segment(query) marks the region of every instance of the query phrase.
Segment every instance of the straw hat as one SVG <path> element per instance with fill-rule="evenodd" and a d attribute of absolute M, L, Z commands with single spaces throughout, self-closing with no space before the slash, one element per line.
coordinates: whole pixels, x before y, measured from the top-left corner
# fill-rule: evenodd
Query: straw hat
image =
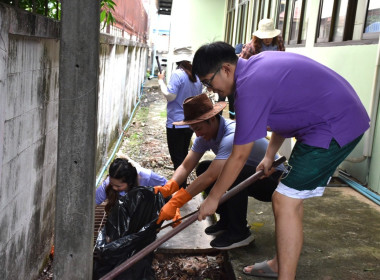
<path fill-rule="evenodd" d="M 173 125 L 186 125 L 198 123 L 207 120 L 216 115 L 226 107 L 226 102 L 218 102 L 213 105 L 211 101 L 208 97 L 207 94 L 203 93 L 196 96 L 190 97 L 186 99 L 183 104 L 184 114 L 185 120 L 178 122 L 173 122 Z"/>
<path fill-rule="evenodd" d="M 174 48 L 172 56 L 172 61 L 176 63 L 177 62 L 183 61 L 187 61 L 191 62 L 193 58 L 192 46 L 182 46 L 180 47 Z"/>
<path fill-rule="evenodd" d="M 279 35 L 282 32 L 279 30 L 274 28 L 274 24 L 272 19 L 261 19 L 259 23 L 258 30 L 251 34 L 261 39 L 264 39 L 273 38 Z"/>

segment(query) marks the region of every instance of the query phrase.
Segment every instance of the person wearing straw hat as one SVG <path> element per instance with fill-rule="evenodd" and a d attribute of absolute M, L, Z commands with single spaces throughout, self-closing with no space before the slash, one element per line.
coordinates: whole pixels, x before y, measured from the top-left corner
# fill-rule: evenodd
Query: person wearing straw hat
<path fill-rule="evenodd" d="M 166 197 L 177 192 L 161 210 L 157 223 L 174 218 L 176 209 L 181 207 L 199 193 L 206 190 L 206 194 L 217 179 L 227 159 L 231 153 L 235 131 L 235 122 L 224 118 L 218 113 L 226 107 L 226 102 L 218 102 L 214 105 L 205 93 L 186 99 L 183 105 L 184 111 L 184 120 L 173 124 L 178 125 L 189 125 L 193 129 L 197 136 L 188 154 L 182 164 L 178 167 L 169 183 L 162 187 L 155 187 L 156 192 L 160 192 Z M 248 196 L 252 196 L 259 200 L 269 202 L 284 168 L 282 165 L 274 170 L 270 177 L 257 181 L 219 207 L 218 211 L 220 218 L 217 223 L 205 229 L 206 234 L 217 235 L 215 239 L 211 241 L 210 246 L 219 249 L 229 249 L 248 245 L 254 239 L 247 225 L 247 210 Z M 232 186 L 232 188 L 255 173 L 257 165 L 264 154 L 268 144 L 268 139 L 263 138 L 257 140 L 245 166 Z M 195 167 L 197 178 L 185 189 L 177 186 L 183 182 Z M 206 160 L 199 163 L 204 153 L 210 150 L 216 155 L 213 161 Z"/>
<path fill-rule="evenodd" d="M 169 82 L 167 86 L 164 81 L 165 76 L 164 72 L 158 74 L 158 80 L 161 91 L 167 100 L 167 113 L 166 130 L 169 153 L 174 166 L 174 171 L 178 168 L 188 153 L 190 142 L 193 132 L 188 125 L 175 125 L 172 123 L 183 119 L 183 110 L 182 106 L 183 102 L 186 98 L 200 94 L 202 91 L 202 86 L 198 78 L 191 75 L 192 67 L 191 63 L 192 57 L 192 52 L 191 47 L 183 46 L 184 47 L 175 48 L 172 57 L 172 61 L 178 66 L 171 75 Z M 186 183 L 185 180 L 183 187 Z"/>
<path fill-rule="evenodd" d="M 265 155 L 256 170 L 263 170 L 266 176 L 270 172 L 274 157 L 286 138 L 295 137 L 297 141 L 288 160 L 290 171 L 282 178 L 272 197 L 272 203 L 275 220 L 276 244 L 277 254 L 273 259 L 255 264 L 244 268 L 243 272 L 249 275 L 277 277 L 282 280 L 295 278 L 297 266 L 303 243 L 303 200 L 323 195 L 325 188 L 336 169 L 353 150 L 369 127 L 370 119 L 359 97 L 351 85 L 341 76 L 327 67 L 303 55 L 284 52 L 263 52 L 247 60 L 236 57 L 234 47 L 224 42 L 214 42 L 200 47 L 195 54 L 193 61 L 193 75 L 198 75 L 204 85 L 221 95 L 225 96 L 235 92 L 236 130 L 232 152 L 211 191 L 200 207 L 198 219 L 201 220 L 215 213 L 220 199 L 225 192 L 232 185 L 255 145 L 255 140 L 266 136 L 268 127 L 273 132 Z"/>
<path fill-rule="evenodd" d="M 260 19 L 258 30 L 252 34 L 252 40 L 248 43 L 243 46 L 242 50 L 239 55 L 239 57 L 246 59 L 250 58 L 251 56 L 259 53 L 263 51 L 285 51 L 284 43 L 281 34 L 280 36 L 281 31 L 274 28 L 274 24 L 272 19 Z"/>

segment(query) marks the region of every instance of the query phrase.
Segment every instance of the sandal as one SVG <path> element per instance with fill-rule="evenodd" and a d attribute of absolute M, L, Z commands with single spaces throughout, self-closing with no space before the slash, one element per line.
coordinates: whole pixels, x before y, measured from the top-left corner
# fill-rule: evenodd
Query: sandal
<path fill-rule="evenodd" d="M 250 272 L 245 271 L 245 268 L 243 269 L 243 273 L 247 275 L 260 277 L 269 278 L 278 278 L 278 273 L 277 273 L 270 268 L 266 260 L 260 263 L 255 263 L 252 268 Z"/>

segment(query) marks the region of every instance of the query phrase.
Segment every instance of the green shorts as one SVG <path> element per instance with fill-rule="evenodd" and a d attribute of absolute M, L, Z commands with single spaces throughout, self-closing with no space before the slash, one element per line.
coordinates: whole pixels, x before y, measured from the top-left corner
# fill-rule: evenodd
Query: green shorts
<path fill-rule="evenodd" d="M 315 190 L 317 187 L 326 186 L 329 180 L 339 165 L 352 151 L 361 139 L 363 134 L 351 142 L 342 147 L 341 148 L 335 139 L 332 140 L 328 149 L 311 146 L 298 142 L 295 144 L 288 162 L 290 169 L 288 173 L 281 179 L 281 183 L 290 188 L 295 189 L 300 191 L 305 190 Z"/>

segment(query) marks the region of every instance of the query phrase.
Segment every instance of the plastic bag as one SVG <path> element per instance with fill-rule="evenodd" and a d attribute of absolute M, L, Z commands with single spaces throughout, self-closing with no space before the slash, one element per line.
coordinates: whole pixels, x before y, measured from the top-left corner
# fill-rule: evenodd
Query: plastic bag
<path fill-rule="evenodd" d="M 161 193 L 155 194 L 153 188 L 141 187 L 133 188 L 133 189 L 119 199 L 108 215 L 107 222 L 99 234 L 95 245 L 93 273 L 93 279 L 98 279 L 151 243 L 156 239 L 157 220 L 160 210 L 165 203 Z M 130 268 L 114 279 L 155 279 L 155 274 L 152 268 L 153 252 L 145 257 Z"/>

